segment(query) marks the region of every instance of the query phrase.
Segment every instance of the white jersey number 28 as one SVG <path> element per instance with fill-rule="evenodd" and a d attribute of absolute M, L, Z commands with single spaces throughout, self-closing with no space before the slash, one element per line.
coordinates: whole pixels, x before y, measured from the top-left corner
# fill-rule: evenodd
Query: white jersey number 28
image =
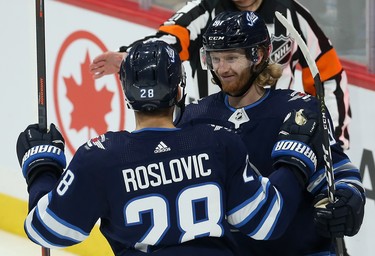
<path fill-rule="evenodd" d="M 177 209 L 170 209 L 167 199 L 162 194 L 149 194 L 132 200 L 125 205 L 124 214 L 126 226 L 142 225 L 142 214 L 151 213 L 152 225 L 142 237 L 135 246 L 136 249 L 146 252 L 149 245 L 157 245 L 162 239 L 172 224 L 170 218 L 171 211 L 177 211 L 178 225 L 182 232 L 179 242 L 185 242 L 193 239 L 197 236 L 205 234 L 215 237 L 220 237 L 223 232 L 223 228 L 220 224 L 222 217 L 222 201 L 220 189 L 217 184 L 205 184 L 186 188 L 179 193 L 176 199 Z M 197 221 L 194 207 L 197 202 L 204 202 L 206 211 L 206 219 Z"/>

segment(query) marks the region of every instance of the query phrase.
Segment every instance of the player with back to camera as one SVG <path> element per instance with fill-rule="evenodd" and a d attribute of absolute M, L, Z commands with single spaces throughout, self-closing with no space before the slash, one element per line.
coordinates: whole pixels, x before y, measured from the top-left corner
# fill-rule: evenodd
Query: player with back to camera
<path fill-rule="evenodd" d="M 274 86 L 282 72 L 280 65 L 272 62 L 269 58 L 271 43 L 265 22 L 255 12 L 223 12 L 216 17 L 203 35 L 203 46 L 201 50 L 201 58 L 203 67 L 211 71 L 216 82 L 222 91 L 187 105 L 178 127 L 188 123 L 207 123 L 218 124 L 234 131 L 240 136 L 248 149 L 250 162 L 264 176 L 272 175 L 273 171 L 275 152 L 274 146 L 280 135 L 278 127 L 283 124 L 286 113 L 300 109 L 319 114 L 319 102 L 315 97 L 291 90 L 275 90 Z M 240 233 L 234 233 L 242 251 L 242 255 L 334 255 L 334 249 L 331 242 L 333 237 L 353 236 L 358 232 L 362 223 L 364 214 L 365 196 L 359 170 L 354 166 L 330 133 L 330 141 L 335 179 L 337 202 L 326 205 L 327 199 L 327 186 L 323 156 L 321 150 L 322 139 L 315 143 L 320 144 L 318 152 L 318 170 L 309 181 L 300 206 L 295 217 L 285 233 L 280 238 L 270 241 L 258 241 L 244 236 Z M 330 128 L 332 127 L 330 116 L 327 111 Z M 322 134 L 321 128 L 318 132 Z"/>
<path fill-rule="evenodd" d="M 162 40 L 168 43 L 178 51 L 183 61 L 189 61 L 194 79 L 197 83 L 200 98 L 210 94 L 208 87 L 210 77 L 207 77 L 207 72 L 200 67 L 199 50 L 202 46 L 203 35 L 214 18 L 223 11 L 254 11 L 265 20 L 270 33 L 271 42 L 273 47 L 269 57 L 274 62 L 281 64 L 284 72 L 275 85 L 278 89 L 299 88 L 295 82 L 296 65 L 302 66 L 302 87 L 305 92 L 312 95 L 316 95 L 314 84 L 307 64 L 297 45 L 288 32 L 275 16 L 275 11 L 279 11 L 290 21 L 305 40 L 308 47 L 317 64 L 323 84 L 326 105 L 331 114 L 334 126 L 334 136 L 344 149 L 349 149 L 349 132 L 348 128 L 351 118 L 351 114 L 346 73 L 332 44 L 307 9 L 297 1 L 291 0 L 197 0 L 188 2 L 160 26 L 156 33 L 139 40 Z M 120 52 L 109 51 L 98 55 L 91 63 L 90 70 L 94 78 L 99 78 L 104 75 L 118 73 L 121 61 L 126 54 L 126 50 L 134 44 L 120 47 Z M 216 89 L 216 85 L 209 88 Z"/>
<path fill-rule="evenodd" d="M 282 125 L 279 139 L 276 143 L 274 163 L 279 167 L 268 178 L 260 176 L 252 169 L 245 146 L 238 135 L 220 126 L 205 124 L 187 125 L 182 128 L 175 128 L 173 121 L 173 113 L 184 86 L 184 74 L 178 53 L 166 43 L 161 41 L 135 44 L 121 67 L 120 78 L 128 105 L 135 110 L 136 130 L 132 132 L 125 131 L 109 132 L 87 142 L 78 149 L 65 172 L 64 138 L 52 123 L 48 132 L 42 132 L 36 124 L 28 126 L 19 136 L 17 142 L 17 155 L 28 186 L 29 198 L 29 213 L 25 221 L 25 230 L 29 238 L 34 242 L 48 248 L 65 247 L 79 243 L 87 238 L 95 224 L 100 219 L 100 229 L 110 245 L 115 255 L 143 255 L 148 252 L 154 255 L 205 255 L 238 255 L 236 243 L 229 229 L 235 227 L 255 239 L 274 239 L 280 236 L 292 220 L 301 200 L 306 182 L 316 170 L 315 144 L 317 133 L 317 119 L 313 112 L 292 112 Z M 277 145 L 284 145 L 287 141 L 300 150 L 288 150 Z"/>

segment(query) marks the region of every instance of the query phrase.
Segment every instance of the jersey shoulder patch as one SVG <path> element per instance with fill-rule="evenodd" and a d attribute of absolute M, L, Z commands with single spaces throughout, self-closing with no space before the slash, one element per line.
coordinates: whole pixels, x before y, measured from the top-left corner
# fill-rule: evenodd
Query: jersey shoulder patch
<path fill-rule="evenodd" d="M 290 102 L 291 101 L 302 100 L 306 102 L 312 101 L 311 100 L 311 95 L 307 94 L 303 92 L 296 91 L 292 91 L 289 93 L 289 97 L 290 97 L 288 101 Z"/>
<path fill-rule="evenodd" d="M 106 140 L 107 140 L 106 136 L 103 134 L 91 139 L 85 144 L 85 148 L 88 150 L 94 147 L 96 147 L 100 149 L 104 150 L 106 149 L 104 145 L 103 145 Z"/>
<path fill-rule="evenodd" d="M 234 133 L 235 131 L 231 129 L 224 126 L 219 125 L 211 123 L 212 124 L 207 124 L 214 129 L 212 130 L 214 131 L 218 131 L 223 130 L 229 132 Z"/>

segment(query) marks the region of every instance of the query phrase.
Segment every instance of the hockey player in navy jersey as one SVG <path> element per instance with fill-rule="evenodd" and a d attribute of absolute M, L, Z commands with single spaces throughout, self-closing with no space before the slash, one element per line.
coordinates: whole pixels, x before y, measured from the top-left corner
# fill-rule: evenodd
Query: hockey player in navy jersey
<path fill-rule="evenodd" d="M 132 132 L 124 131 L 108 132 L 86 143 L 79 148 L 65 171 L 64 138 L 52 123 L 48 132 L 42 132 L 36 124 L 28 126 L 19 136 L 17 143 L 17 154 L 29 190 L 29 213 L 25 221 L 25 230 L 29 238 L 34 242 L 48 248 L 72 246 L 86 239 L 96 222 L 101 219 L 100 229 L 112 248 L 115 255 L 143 255 L 148 252 L 154 255 L 205 255 L 238 255 L 236 243 L 230 229 L 235 228 L 255 239 L 266 240 L 280 237 L 293 219 L 301 201 L 306 183 L 316 170 L 317 128 L 317 119 L 315 113 L 307 111 L 291 111 L 281 127 L 280 134 L 275 144 L 273 163 L 278 167 L 268 178 L 257 175 L 248 159 L 247 150 L 240 137 L 224 127 L 206 124 L 187 125 L 182 128 L 176 128 L 173 123 L 173 110 L 182 94 L 180 90 L 184 85 L 184 76 L 180 59 L 176 51 L 167 44 L 161 41 L 135 45 L 122 65 L 120 75 L 128 105 L 135 110 L 136 130 Z"/>
<path fill-rule="evenodd" d="M 302 84 L 304 91 L 312 95 L 316 94 L 314 83 L 307 64 L 294 41 L 284 27 L 275 16 L 275 11 L 281 12 L 292 23 L 305 41 L 316 61 L 319 69 L 325 90 L 325 100 L 328 108 L 331 112 L 335 129 L 335 135 L 344 149 L 349 149 L 349 136 L 348 125 L 351 120 L 351 114 L 349 100 L 349 93 L 346 73 L 341 64 L 337 53 L 331 42 L 308 11 L 299 1 L 291 0 L 196 0 L 189 1 L 160 26 L 155 34 L 149 35 L 139 40 L 162 40 L 168 43 L 178 51 L 182 60 L 188 60 L 191 68 L 193 77 L 197 82 L 197 92 L 199 89 L 199 97 L 204 97 L 211 93 L 208 88 L 208 82 L 210 78 L 201 67 L 199 57 L 199 50 L 202 45 L 202 37 L 212 20 L 223 11 L 253 11 L 264 18 L 271 34 L 272 51 L 269 58 L 283 66 L 283 74 L 274 88 L 293 88 L 295 84 L 295 72 L 298 64 L 302 67 Z M 132 46 L 135 42 L 119 48 L 120 52 L 106 52 L 99 55 L 91 62 L 90 69 L 95 79 L 107 74 L 117 73 L 122 59 L 128 48 Z M 216 89 L 211 84 L 210 89 Z"/>
<path fill-rule="evenodd" d="M 236 131 L 241 137 L 247 147 L 253 168 L 258 169 L 263 176 L 272 175 L 274 170 L 272 158 L 274 145 L 277 140 L 280 126 L 283 122 L 285 115 L 293 109 L 304 109 L 319 113 L 318 101 L 314 97 L 298 92 L 290 90 L 275 90 L 273 86 L 281 75 L 281 69 L 279 65 L 271 62 L 269 56 L 271 49 L 269 34 L 264 21 L 253 12 L 225 12 L 218 15 L 208 28 L 203 37 L 203 47 L 201 51 L 201 57 L 202 65 L 212 72 L 216 82 L 221 88 L 221 92 L 209 96 L 187 106 L 181 120 L 180 125 L 188 123 L 215 123 Z M 244 236 L 240 233 L 235 234 L 244 255 L 334 255 L 334 251 L 331 245 L 332 237 L 353 236 L 358 232 L 362 223 L 364 212 L 365 196 L 359 171 L 342 151 L 339 145 L 330 133 L 330 140 L 335 178 L 337 202 L 326 205 L 327 199 L 327 187 L 325 175 L 324 162 L 321 155 L 318 155 L 318 172 L 310 179 L 300 207 L 296 216 L 284 235 L 274 241 L 258 241 Z"/>

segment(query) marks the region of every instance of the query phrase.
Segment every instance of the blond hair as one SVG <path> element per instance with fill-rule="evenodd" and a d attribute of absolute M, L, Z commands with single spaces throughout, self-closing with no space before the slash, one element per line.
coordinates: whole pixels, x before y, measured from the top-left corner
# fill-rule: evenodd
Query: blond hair
<path fill-rule="evenodd" d="M 264 70 L 259 74 L 254 83 L 258 86 L 262 87 L 269 86 L 275 86 L 276 83 L 279 78 L 281 77 L 283 70 L 281 65 L 276 63 L 269 63 Z"/>
<path fill-rule="evenodd" d="M 272 62 L 269 57 L 270 52 L 269 48 L 263 47 L 265 46 L 260 46 L 257 50 L 263 53 L 263 58 L 259 64 L 254 68 L 254 71 L 259 74 L 257 78 L 255 79 L 254 83 L 258 86 L 262 88 L 263 88 L 267 86 L 275 86 L 275 85 L 278 80 L 282 75 L 283 69 L 281 65 L 277 63 Z"/>

